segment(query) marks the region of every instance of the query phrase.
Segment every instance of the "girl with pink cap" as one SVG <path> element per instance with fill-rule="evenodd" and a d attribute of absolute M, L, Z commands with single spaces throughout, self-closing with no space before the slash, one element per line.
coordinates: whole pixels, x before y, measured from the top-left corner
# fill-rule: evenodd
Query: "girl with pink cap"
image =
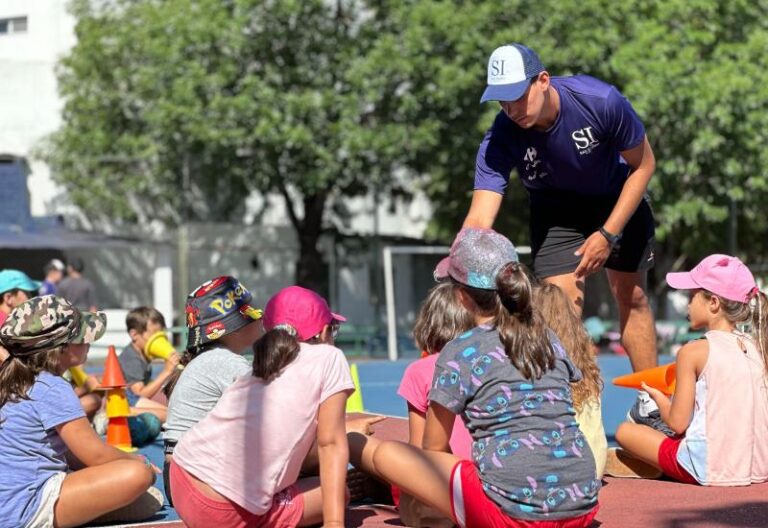
<path fill-rule="evenodd" d="M 768 481 L 768 388 L 766 373 L 768 362 L 768 298 L 759 289 L 750 270 L 736 257 L 716 254 L 707 257 L 689 272 L 667 274 L 666 279 L 670 287 L 689 291 L 688 315 L 693 329 L 706 329 L 705 338 L 691 342 L 680 349 L 676 361 L 676 388 L 672 399 L 652 387 L 643 387 L 658 404 L 661 417 L 678 436 L 672 439 L 644 425 L 624 422 L 617 430 L 616 439 L 624 451 L 617 453 L 631 470 L 634 458 L 653 466 L 671 478 L 686 483 L 715 486 L 737 486 Z M 750 334 L 741 331 L 744 325 L 750 325 Z"/>
<path fill-rule="evenodd" d="M 226 389 L 215 407 L 180 439 L 174 451 L 170 474 L 173 503 L 185 525 L 190 527 L 307 526 L 321 523 L 325 526 L 344 526 L 344 518 L 348 448 L 345 424 L 346 401 L 354 387 L 348 364 L 341 350 L 333 345 L 339 325 L 345 318 L 332 312 L 324 298 L 309 290 L 293 285 L 277 293 L 266 305 L 263 318 L 265 333 L 253 346 L 254 358 L 252 373 L 239 378 Z M 316 444 L 319 461 L 319 477 L 299 478 L 309 454 Z"/>

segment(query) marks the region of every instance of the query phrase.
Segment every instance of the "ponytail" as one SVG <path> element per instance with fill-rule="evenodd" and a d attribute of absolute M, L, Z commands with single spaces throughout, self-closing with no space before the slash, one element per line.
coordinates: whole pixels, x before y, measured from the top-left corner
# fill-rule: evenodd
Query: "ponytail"
<path fill-rule="evenodd" d="M 768 374 L 768 297 L 764 292 L 757 290 L 753 299 L 756 305 L 752 308 L 751 325 L 751 331 L 756 343 L 758 350 L 762 357 L 766 370 Z"/>
<path fill-rule="evenodd" d="M 496 317 L 496 326 L 502 343 L 508 356 L 515 367 L 529 380 L 538 379 L 547 371 L 555 368 L 555 355 L 551 343 L 548 328 L 540 314 L 533 308 L 533 285 L 522 265 L 516 262 L 510 262 L 498 273 L 496 283 L 499 302 Z"/>
<path fill-rule="evenodd" d="M 296 337 L 296 331 L 288 325 L 280 325 L 267 332 L 253 345 L 254 358 L 253 363 L 253 376 L 261 379 L 268 383 L 275 377 L 277 377 L 284 368 L 297 358 L 300 348 L 300 344 Z"/>
<path fill-rule="evenodd" d="M 497 274 L 495 290 L 474 288 L 459 283 L 475 304 L 478 313 L 492 318 L 506 353 L 512 363 L 526 379 L 532 380 L 541 378 L 544 373 L 555 367 L 555 357 L 547 327 L 541 315 L 533 306 L 533 285 L 523 265 L 517 262 L 509 262 Z"/>

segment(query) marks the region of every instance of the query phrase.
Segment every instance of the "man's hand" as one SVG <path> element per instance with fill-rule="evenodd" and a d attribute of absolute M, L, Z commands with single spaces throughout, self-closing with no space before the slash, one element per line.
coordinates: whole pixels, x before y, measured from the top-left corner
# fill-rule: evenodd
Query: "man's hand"
<path fill-rule="evenodd" d="M 582 257 L 580 262 L 574 273 L 577 280 L 590 275 L 596 272 L 603 266 L 610 255 L 611 251 L 611 246 L 607 239 L 597 230 L 580 246 L 574 254 Z"/>

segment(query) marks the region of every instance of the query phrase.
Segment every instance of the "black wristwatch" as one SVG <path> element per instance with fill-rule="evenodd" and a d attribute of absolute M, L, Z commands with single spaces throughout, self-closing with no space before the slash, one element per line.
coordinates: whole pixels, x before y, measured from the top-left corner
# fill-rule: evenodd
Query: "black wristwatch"
<path fill-rule="evenodd" d="M 621 234 L 613 234 L 608 231 L 602 226 L 599 229 L 600 234 L 608 241 L 611 247 L 615 246 L 619 242 L 621 238 Z"/>

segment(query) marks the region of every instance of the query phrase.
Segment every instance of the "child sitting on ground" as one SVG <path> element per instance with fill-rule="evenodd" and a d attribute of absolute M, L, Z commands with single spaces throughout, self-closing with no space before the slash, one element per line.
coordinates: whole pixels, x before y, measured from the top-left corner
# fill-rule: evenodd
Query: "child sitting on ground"
<path fill-rule="evenodd" d="M 592 453 L 575 421 L 570 384 L 581 376 L 532 303 L 533 287 L 510 241 L 490 229 L 464 228 L 458 235 L 447 258 L 434 270 L 436 279 L 449 279 L 457 285 L 459 300 L 473 315 L 476 327 L 448 343 L 438 357 L 426 420 L 422 450 L 401 442 L 381 442 L 368 437 L 364 451 L 373 451 L 372 460 L 377 474 L 451 518 L 461 527 L 515 527 L 582 528 L 591 524 L 597 512 L 597 494 L 600 486 Z M 450 452 L 449 438 L 457 415 L 461 415 L 473 439 L 472 461 L 461 459 Z"/>
<path fill-rule="evenodd" d="M 605 468 L 607 452 L 607 441 L 602 420 L 600 396 L 603 384 L 595 356 L 595 348 L 580 318 L 575 312 L 571 301 L 559 286 L 548 283 L 540 283 L 534 290 L 534 305 L 541 313 L 547 325 L 557 335 L 571 360 L 582 373 L 582 380 L 572 383 L 572 397 L 578 424 L 592 451 L 596 463 L 597 479 L 602 478 Z"/>
<path fill-rule="evenodd" d="M 344 517 L 348 452 L 345 424 L 345 402 L 355 387 L 343 352 L 333 345 L 339 325 L 345 318 L 331 312 L 325 300 L 312 291 L 294 285 L 280 291 L 267 302 L 263 320 L 266 334 L 253 345 L 254 358 L 252 375 L 239 378 L 226 390 L 214 409 L 182 437 L 174 452 L 170 472 L 174 505 L 185 524 L 190 527 L 276 526 L 287 527 L 315 525 L 344 527 Z M 318 446 L 320 477 L 298 478 L 304 462 L 314 443 Z"/>
<path fill-rule="evenodd" d="M 426 419 L 426 414 L 429 403 L 428 393 L 431 387 L 439 352 L 448 342 L 474 327 L 474 318 L 459 302 L 457 296 L 457 286 L 447 281 L 438 284 L 431 289 L 417 316 L 413 331 L 414 340 L 418 349 L 422 350 L 423 357 L 409 365 L 406 369 L 397 393 L 406 400 L 408 408 L 409 443 L 421 449 Z M 439 513 L 420 503 L 407 494 L 400 494 L 398 507 L 401 518 L 406 525 L 411 527 L 446 525 L 452 524 L 447 518 L 439 519 Z M 451 452 L 460 458 L 470 460 L 471 456 L 472 438 L 458 415 L 457 415 L 450 438 Z"/>
<path fill-rule="evenodd" d="M 738 258 L 716 254 L 707 257 L 689 272 L 667 274 L 666 279 L 670 287 L 689 291 L 688 315 L 693 329 L 706 329 L 705 338 L 688 343 L 679 350 L 676 359 L 676 385 L 673 399 L 644 383 L 643 387 L 658 404 L 662 420 L 679 436 L 672 439 L 647 426 L 627 422 L 620 425 L 615 437 L 623 450 L 613 454 L 627 466 L 627 476 L 634 476 L 632 458 L 638 459 L 659 469 L 674 480 L 686 483 L 716 486 L 739 486 L 768 481 L 768 381 L 766 375 L 768 360 L 768 300 L 765 293 L 760 292 L 751 272 Z M 742 332 L 738 327 L 746 323 L 751 325 L 751 335 Z"/>
<path fill-rule="evenodd" d="M 84 363 L 91 343 L 100 338 L 105 331 L 106 317 L 101 313 L 81 312 L 63 298 L 50 295 L 27 300 L 13 310 L 0 329 L 0 340 L 11 356 L 0 365 L 0 459 L 4 462 L 0 475 L 0 518 L 5 526 L 78 526 L 131 503 L 151 489 L 152 495 L 138 517 L 123 517 L 124 521 L 141 520 L 154 514 L 162 505 L 162 493 L 150 487 L 155 478 L 153 468 L 142 458 L 106 445 L 93 431 L 71 386 L 61 376 L 66 369 Z"/>
<path fill-rule="evenodd" d="M 165 461 L 163 473 L 166 496 L 171 502 L 170 475 L 170 463 L 176 444 L 188 430 L 206 416 L 219 400 L 222 394 L 238 377 L 251 375 L 253 365 L 243 356 L 263 333 L 261 321 L 262 311 L 251 306 L 252 295 L 235 277 L 221 276 L 206 282 L 197 288 L 187 297 L 185 309 L 188 333 L 187 348 L 180 359 L 183 370 L 178 369 L 169 379 L 164 390 L 169 399 L 167 420 L 164 427 Z"/>
<path fill-rule="evenodd" d="M 117 358 L 126 381 L 129 385 L 126 391 L 126 395 L 133 412 L 137 414 L 145 412 L 150 412 L 159 418 L 161 422 L 165 422 L 167 415 L 167 408 L 165 404 L 153 400 L 158 394 L 162 396 L 161 389 L 176 368 L 179 362 L 179 354 L 173 353 L 165 360 L 163 370 L 152 380 L 152 359 L 145 348 L 154 334 L 166 331 L 165 321 L 162 314 L 154 308 L 141 306 L 132 310 L 126 315 L 126 325 L 131 341 L 123 350 Z"/>

